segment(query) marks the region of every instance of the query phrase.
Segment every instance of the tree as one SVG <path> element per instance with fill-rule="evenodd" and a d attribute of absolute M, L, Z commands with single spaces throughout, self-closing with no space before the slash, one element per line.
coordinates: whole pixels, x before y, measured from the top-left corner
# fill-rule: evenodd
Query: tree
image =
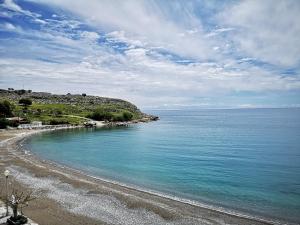
<path fill-rule="evenodd" d="M 112 121 L 117 122 L 122 122 L 131 121 L 133 119 L 133 115 L 132 113 L 127 111 L 122 111 L 124 112 L 114 114 L 112 118 Z"/>
<path fill-rule="evenodd" d="M 22 224 L 26 224 L 28 220 L 23 214 L 23 208 L 28 206 L 30 202 L 36 199 L 40 193 L 31 191 L 26 191 L 23 189 L 18 188 L 18 189 L 14 187 L 14 182 L 13 180 L 11 192 L 7 193 L 8 189 L 3 193 L 5 191 L 1 190 L 1 197 L 2 199 L 6 199 L 8 205 L 12 208 L 13 214 L 10 218 L 7 219 L 7 223 L 5 224 L 11 225 Z M 19 208 L 20 210 L 20 215 L 19 212 Z"/>
<path fill-rule="evenodd" d="M 124 120 L 123 114 L 116 114 L 114 115 L 113 116 L 112 121 L 117 122 L 123 122 Z"/>
<path fill-rule="evenodd" d="M 95 120 L 100 121 L 106 120 L 110 121 L 111 120 L 113 116 L 112 113 L 106 111 L 100 108 L 98 109 L 97 109 L 90 115 L 88 117 Z"/>
<path fill-rule="evenodd" d="M 11 206 L 13 211 L 13 215 L 9 220 L 13 221 L 11 222 L 16 222 L 18 221 L 27 223 L 27 218 L 21 215 L 18 215 L 18 209 L 20 205 L 20 207 L 27 206 L 29 202 L 35 199 L 32 195 L 33 192 L 26 193 L 22 191 L 18 191 L 17 189 L 13 189 L 11 196 L 11 197 L 8 202 L 10 206 Z M 9 224 L 9 221 L 8 222 Z"/>
<path fill-rule="evenodd" d="M 8 120 L 4 118 L 0 118 L 0 129 L 4 129 L 9 125 L 9 121 Z"/>
<path fill-rule="evenodd" d="M 23 98 L 19 100 L 19 104 L 23 105 L 26 110 L 28 106 L 31 105 L 32 105 L 32 100 L 28 98 Z"/>
<path fill-rule="evenodd" d="M 19 94 L 17 95 L 22 95 L 26 93 L 26 90 L 22 89 L 20 90 L 15 90 L 15 93 Z"/>
<path fill-rule="evenodd" d="M 129 112 L 125 111 L 124 113 L 123 111 L 123 117 L 124 121 L 128 121 L 132 120 L 133 116 L 133 114 Z"/>
<path fill-rule="evenodd" d="M 9 101 L 5 100 L 2 102 L 0 102 L 0 116 L 3 117 L 12 116 L 12 112 L 13 106 Z"/>
<path fill-rule="evenodd" d="M 36 114 L 39 115 L 41 115 L 42 111 L 42 109 L 38 108 L 36 110 Z"/>

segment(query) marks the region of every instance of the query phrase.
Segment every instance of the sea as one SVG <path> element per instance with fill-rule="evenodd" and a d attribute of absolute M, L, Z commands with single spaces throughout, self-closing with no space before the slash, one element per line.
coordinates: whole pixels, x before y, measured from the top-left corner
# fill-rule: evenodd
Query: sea
<path fill-rule="evenodd" d="M 176 198 L 244 214 L 259 217 L 291 222 L 300 223 L 300 108 L 282 108 L 280 109 L 212 109 L 190 110 L 152 110 L 147 112 L 161 117 L 159 121 L 135 124 L 125 127 L 110 128 L 62 130 L 35 135 L 26 141 L 26 147 L 33 153 L 42 158 L 80 170 L 90 175 Z"/>

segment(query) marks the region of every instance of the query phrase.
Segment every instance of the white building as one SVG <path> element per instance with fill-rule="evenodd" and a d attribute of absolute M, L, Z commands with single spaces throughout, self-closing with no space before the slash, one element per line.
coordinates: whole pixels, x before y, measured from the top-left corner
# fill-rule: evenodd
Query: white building
<path fill-rule="evenodd" d="M 17 127 L 20 129 L 29 129 L 42 127 L 42 122 L 40 121 L 34 121 L 29 124 L 21 124 Z"/>
<path fill-rule="evenodd" d="M 32 123 L 31 121 L 31 126 L 34 127 L 41 127 L 42 126 L 42 122 L 40 121 L 33 121 Z"/>

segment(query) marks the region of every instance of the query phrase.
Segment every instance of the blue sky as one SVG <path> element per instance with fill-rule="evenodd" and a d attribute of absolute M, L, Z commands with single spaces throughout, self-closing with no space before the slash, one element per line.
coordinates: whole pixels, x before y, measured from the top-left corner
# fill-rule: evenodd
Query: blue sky
<path fill-rule="evenodd" d="M 142 108 L 220 108 L 243 107 L 300 107 L 300 16 L 300 2 L 296 0 L 292 1 L 253 0 L 249 1 L 206 1 L 190 0 L 184 1 L 100 0 L 0 0 L 0 88 L 21 88 L 58 93 L 83 93 L 127 99 Z"/>

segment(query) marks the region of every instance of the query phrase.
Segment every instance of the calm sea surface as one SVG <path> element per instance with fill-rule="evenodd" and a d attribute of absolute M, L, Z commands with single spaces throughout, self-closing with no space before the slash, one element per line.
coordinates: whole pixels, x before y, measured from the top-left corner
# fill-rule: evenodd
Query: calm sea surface
<path fill-rule="evenodd" d="M 161 117 L 160 121 L 144 124 L 133 125 L 126 128 L 104 129 L 86 129 L 59 131 L 35 136 L 27 141 L 26 146 L 39 156 L 76 168 L 97 176 L 184 198 L 251 214 L 283 219 L 300 222 L 300 109 L 235 109 L 231 110 L 166 111 L 155 111 L 149 112 Z"/>

